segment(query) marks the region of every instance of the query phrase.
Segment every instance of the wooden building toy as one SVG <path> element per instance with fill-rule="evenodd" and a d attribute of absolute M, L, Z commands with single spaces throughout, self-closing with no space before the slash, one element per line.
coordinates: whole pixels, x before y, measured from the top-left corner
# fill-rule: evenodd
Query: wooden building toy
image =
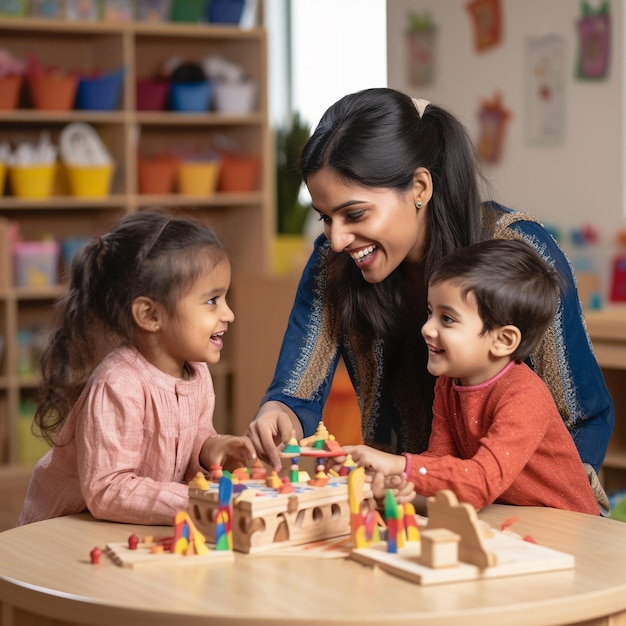
<path fill-rule="evenodd" d="M 334 477 L 325 474 L 323 458 L 327 457 L 344 456 L 345 452 L 321 421 L 314 435 L 298 442 L 293 431 L 281 455 L 291 463 L 284 477 L 274 471 L 257 481 L 249 477 L 254 472 L 241 472 L 238 476 L 243 477 L 233 495 L 231 517 L 227 519 L 231 529 L 233 549 L 247 553 L 270 549 L 277 546 L 291 546 L 321 541 L 350 534 L 351 520 L 348 479 L 340 476 Z M 218 537 L 218 524 L 225 523 L 226 517 L 220 514 L 219 494 L 214 483 L 209 483 L 208 488 L 195 480 L 189 484 L 189 514 L 198 528 L 204 533 L 210 542 L 215 542 Z M 300 470 L 298 463 L 301 456 L 317 457 L 317 472 L 311 480 L 308 473 Z M 359 498 L 367 503 L 374 500 L 370 488 L 363 481 L 359 487 Z"/>
<path fill-rule="evenodd" d="M 348 499 L 348 483 L 346 478 L 330 478 L 324 487 L 310 485 L 306 482 L 289 482 L 292 489 L 285 489 L 281 479 L 275 487 L 266 485 L 266 481 L 249 481 L 242 486 L 244 490 L 234 495 L 232 510 L 232 529 L 233 549 L 245 553 L 252 553 L 271 549 L 278 546 L 299 545 L 350 534 L 350 511 Z M 189 513 L 195 524 L 206 536 L 209 542 L 214 542 L 216 537 L 216 517 L 219 505 L 217 490 L 213 484 L 209 490 L 201 490 L 190 484 L 189 489 Z M 374 500 L 369 485 L 362 485 L 362 498 L 367 501 Z"/>
<path fill-rule="evenodd" d="M 407 541 L 404 547 L 397 547 L 397 551 L 389 550 L 387 541 L 369 543 L 365 547 L 354 541 L 350 556 L 363 564 L 379 567 L 390 573 L 422 585 L 439 584 L 570 569 L 574 568 L 576 559 L 571 555 L 541 546 L 515 535 L 509 531 L 496 530 L 485 526 L 479 520 L 475 509 L 467 503 L 459 503 L 453 491 L 443 490 L 427 500 L 427 518 L 420 518 L 422 528 L 406 526 L 409 518 L 405 512 L 405 525 L 410 535 L 419 541 Z M 352 475 L 359 470 L 353 470 Z"/>
<path fill-rule="evenodd" d="M 459 535 L 447 529 L 441 528 L 430 530 L 424 530 L 421 534 L 421 553 L 418 561 L 430 568 L 437 568 L 458 566 L 458 544 L 461 538 Z"/>
<path fill-rule="evenodd" d="M 207 545 L 206 537 L 196 526 L 187 511 L 180 511 L 176 514 L 173 525 L 174 535 L 155 538 L 149 535 L 141 539 L 135 534 L 131 535 L 126 543 L 111 543 L 106 545 L 105 552 L 117 565 L 124 567 L 153 566 L 165 564 L 194 564 L 229 560 L 233 559 L 231 526 L 232 512 L 232 481 L 229 476 L 223 475 L 216 490 L 217 497 L 216 526 L 216 545 L 213 549 Z M 93 563 L 94 556 L 98 556 L 94 549 L 91 554 Z M 190 484 L 202 483 L 194 479 Z"/>

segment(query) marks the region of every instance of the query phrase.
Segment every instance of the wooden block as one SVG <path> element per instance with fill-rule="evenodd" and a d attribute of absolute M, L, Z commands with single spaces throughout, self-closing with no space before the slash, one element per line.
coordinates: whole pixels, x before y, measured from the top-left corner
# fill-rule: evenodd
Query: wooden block
<path fill-rule="evenodd" d="M 477 580 L 572 569 L 576 566 L 574 556 L 522 540 L 521 538 L 494 530 L 493 536 L 485 540 L 486 548 L 497 556 L 497 565 L 483 568 L 459 560 L 458 566 L 437 569 L 428 567 L 421 562 L 421 542 L 409 542 L 395 554 L 387 552 L 385 541 L 370 547 L 351 551 L 351 558 L 371 566 L 377 566 L 392 574 L 422 585 L 443 584 L 464 581 Z"/>
<path fill-rule="evenodd" d="M 114 563 L 122 567 L 132 568 L 139 567 L 157 567 L 171 565 L 199 565 L 204 566 L 210 563 L 214 563 L 234 560 L 234 553 L 230 551 L 220 551 L 207 547 L 208 552 L 202 555 L 198 554 L 186 555 L 173 553 L 168 551 L 152 552 L 153 543 L 139 543 L 136 549 L 130 550 L 127 543 L 108 543 L 104 551 Z"/>
<path fill-rule="evenodd" d="M 467 563 L 471 563 L 483 568 L 495 565 L 497 561 L 495 555 L 486 549 L 476 510 L 470 505 L 466 503 L 459 503 L 454 493 L 449 490 L 442 490 L 433 497 L 428 498 L 426 502 L 428 517 L 428 529 L 445 528 L 459 534 L 461 538 L 459 546 L 459 559 Z"/>
<path fill-rule="evenodd" d="M 426 530 L 421 533 L 421 549 L 420 562 L 430 568 L 453 567 L 458 565 L 458 544 L 461 536 L 447 529 L 439 528 L 440 529 Z"/>

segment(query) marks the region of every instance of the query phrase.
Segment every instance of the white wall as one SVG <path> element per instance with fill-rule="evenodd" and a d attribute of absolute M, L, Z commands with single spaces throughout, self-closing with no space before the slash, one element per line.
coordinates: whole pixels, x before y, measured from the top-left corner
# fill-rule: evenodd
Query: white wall
<path fill-rule="evenodd" d="M 477 112 L 483 99 L 491 100 L 495 91 L 501 90 L 505 107 L 514 112 L 507 128 L 507 140 L 500 164 L 486 169 L 493 184 L 495 199 L 513 208 L 532 213 L 547 223 L 564 229 L 591 223 L 609 240 L 624 223 L 624 77 L 625 66 L 623 58 L 624 8 L 621 0 L 610 2 L 612 17 L 612 51 L 608 78 L 602 81 L 578 81 L 575 76 L 578 47 L 576 24 L 582 9 L 580 0 L 502 0 L 504 25 L 502 44 L 482 54 L 474 51 L 473 31 L 466 0 L 388 0 L 387 5 L 388 85 L 434 102 L 457 114 L 476 138 Z M 567 78 L 565 88 L 565 135 L 561 145 L 550 147 L 531 145 L 527 139 L 525 109 L 527 102 L 526 38 L 549 34 L 561 34 L 566 40 Z M 428 11 L 437 25 L 436 62 L 436 77 L 432 85 L 415 90 L 409 86 L 404 33 L 409 11 L 421 15 Z M 591 0 L 594 8 L 599 0 Z"/>
<path fill-rule="evenodd" d="M 292 106 L 312 127 L 316 126 L 325 110 L 337 100 L 347 94 L 364 88 L 386 86 L 386 2 L 382 0 L 292 0 L 291 9 L 292 19 L 291 68 L 292 90 Z"/>

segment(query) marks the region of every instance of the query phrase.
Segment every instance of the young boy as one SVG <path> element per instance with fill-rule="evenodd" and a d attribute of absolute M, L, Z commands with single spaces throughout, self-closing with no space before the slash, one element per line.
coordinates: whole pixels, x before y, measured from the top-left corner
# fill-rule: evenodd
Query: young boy
<path fill-rule="evenodd" d="M 417 494 L 429 496 L 442 489 L 452 489 L 461 502 L 468 502 L 478 509 L 494 502 L 519 505 L 546 506 L 598 515 L 599 509 L 579 454 L 548 389 L 540 378 L 524 363 L 546 330 L 555 313 L 560 293 L 558 276 L 531 247 L 520 241 L 488 240 L 460 250 L 440 260 L 429 276 L 428 319 L 421 330 L 428 348 L 428 371 L 437 377 L 433 410 L 432 430 L 427 451 L 422 454 L 393 455 L 365 446 L 346 447 L 354 461 L 372 471 L 388 477 L 401 474 L 413 485 Z"/>

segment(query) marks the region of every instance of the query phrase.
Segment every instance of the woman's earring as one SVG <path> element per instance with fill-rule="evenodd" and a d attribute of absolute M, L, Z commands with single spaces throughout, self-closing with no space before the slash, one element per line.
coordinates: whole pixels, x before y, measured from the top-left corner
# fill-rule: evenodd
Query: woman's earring
<path fill-rule="evenodd" d="M 157 323 L 155 326 L 155 331 L 157 331 L 161 328 L 160 327 Z"/>
<path fill-rule="evenodd" d="M 419 209 L 421 209 L 423 205 L 421 200 L 416 203 L 416 208 Z"/>

